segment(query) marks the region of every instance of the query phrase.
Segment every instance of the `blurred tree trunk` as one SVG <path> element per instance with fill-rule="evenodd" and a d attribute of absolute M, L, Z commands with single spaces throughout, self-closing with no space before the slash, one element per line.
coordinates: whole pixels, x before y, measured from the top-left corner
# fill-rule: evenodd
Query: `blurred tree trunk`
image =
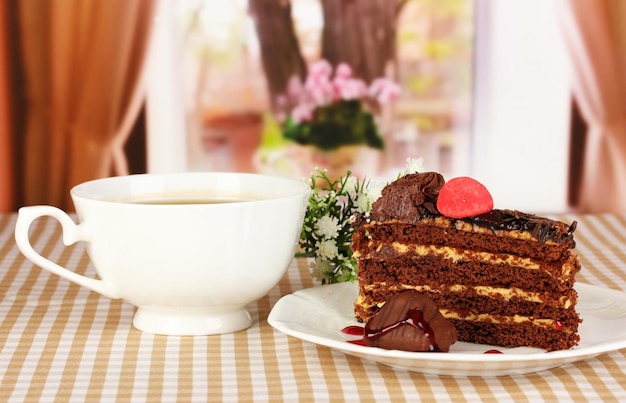
<path fill-rule="evenodd" d="M 350 65 L 353 71 L 354 75 L 369 82 L 375 78 L 385 76 L 387 66 L 396 59 L 396 27 L 397 17 L 407 0 L 321 0 L 323 10 L 324 22 L 322 37 L 322 57 L 334 65 L 344 62 Z"/>
<path fill-rule="evenodd" d="M 375 78 L 385 76 L 388 67 L 396 58 L 396 30 L 397 17 L 407 0 L 319 0 L 323 10 L 324 24 L 322 35 L 321 57 L 327 60 L 334 66 L 342 62 L 349 63 L 355 76 L 369 82 Z M 289 80 L 294 74 L 304 80 L 307 70 L 296 35 L 291 14 L 291 0 L 250 0 L 249 9 L 254 21 L 260 44 L 262 61 L 272 105 L 276 106 L 277 97 L 285 92 Z"/>
<path fill-rule="evenodd" d="M 257 34 L 260 44 L 262 62 L 268 84 L 268 88 L 272 105 L 276 104 L 278 96 L 285 93 L 288 82 L 291 77 L 296 75 L 304 80 L 306 73 L 306 65 L 301 52 L 292 21 L 291 10 L 291 1 L 285 0 L 250 0 L 249 9 L 254 20 Z"/>

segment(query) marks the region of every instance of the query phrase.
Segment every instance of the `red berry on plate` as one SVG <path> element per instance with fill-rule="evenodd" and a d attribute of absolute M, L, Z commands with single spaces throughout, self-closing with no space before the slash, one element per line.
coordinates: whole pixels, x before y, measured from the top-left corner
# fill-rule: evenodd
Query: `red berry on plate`
<path fill-rule="evenodd" d="M 493 209 L 494 203 L 491 195 L 484 185 L 474 179 L 467 177 L 457 177 L 446 182 L 439 192 L 437 203 L 437 208 L 442 215 L 452 218 L 463 218 L 470 217 L 489 212 Z"/>

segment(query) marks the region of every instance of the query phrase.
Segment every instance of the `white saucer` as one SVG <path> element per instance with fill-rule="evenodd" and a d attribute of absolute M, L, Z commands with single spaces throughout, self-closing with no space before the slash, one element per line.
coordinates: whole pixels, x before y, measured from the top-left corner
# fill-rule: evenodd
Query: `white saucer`
<path fill-rule="evenodd" d="M 349 337 L 340 331 L 349 325 L 358 325 L 353 316 L 353 304 L 358 292 L 356 283 L 340 283 L 301 290 L 281 298 L 273 308 L 267 322 L 276 329 L 290 336 L 335 349 L 344 353 L 406 370 L 431 374 L 469 376 L 495 376 L 530 373 L 548 369 L 626 347 L 626 293 L 579 283 L 575 287 L 579 294 L 577 309 L 583 319 L 579 329 L 581 340 L 579 346 L 569 350 L 546 352 L 540 349 L 526 348 L 505 349 L 498 347 L 457 342 L 449 353 L 428 353 L 387 350 L 348 343 Z M 490 349 L 497 349 L 504 354 L 483 354 Z"/>

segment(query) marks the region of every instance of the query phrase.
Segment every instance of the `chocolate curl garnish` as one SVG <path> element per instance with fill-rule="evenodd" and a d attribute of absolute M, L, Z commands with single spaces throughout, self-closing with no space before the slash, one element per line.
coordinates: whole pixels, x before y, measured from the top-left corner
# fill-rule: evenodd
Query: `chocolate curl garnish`
<path fill-rule="evenodd" d="M 434 172 L 425 172 L 427 173 L 408 174 L 391 183 L 383 189 L 381 197 L 373 204 L 371 214 L 372 220 L 378 221 L 382 221 L 390 219 L 415 220 L 419 219 L 422 215 L 427 214 L 435 215 L 438 214 L 436 204 L 439 193 L 445 181 L 441 174 Z"/>

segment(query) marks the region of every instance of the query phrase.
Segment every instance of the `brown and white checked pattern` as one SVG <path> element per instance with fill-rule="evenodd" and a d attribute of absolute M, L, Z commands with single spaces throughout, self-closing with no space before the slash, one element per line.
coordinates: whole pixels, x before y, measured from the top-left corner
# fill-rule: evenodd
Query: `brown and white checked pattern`
<path fill-rule="evenodd" d="M 534 374 L 490 378 L 434 376 L 397 370 L 289 337 L 273 330 L 265 321 L 271 308 L 281 296 L 314 285 L 308 273 L 307 261 L 295 261 L 279 285 L 250 308 L 255 323 L 249 330 L 228 335 L 204 337 L 170 337 L 142 334 L 130 326 L 135 308 L 124 302 L 105 298 L 50 274 L 25 260 L 16 247 L 13 238 L 15 214 L 0 215 L 0 401 L 209 401 L 288 400 L 387 401 L 540 400 L 626 400 L 626 349 L 589 360 Z M 605 215 L 559 216 L 566 221 L 578 220 L 577 242 L 583 265 L 579 281 L 626 291 L 626 216 Z M 81 243 L 67 248 L 62 245 L 59 226 L 52 219 L 40 219 L 32 228 L 33 243 L 37 249 L 61 264 L 88 275 L 95 275 Z"/>

